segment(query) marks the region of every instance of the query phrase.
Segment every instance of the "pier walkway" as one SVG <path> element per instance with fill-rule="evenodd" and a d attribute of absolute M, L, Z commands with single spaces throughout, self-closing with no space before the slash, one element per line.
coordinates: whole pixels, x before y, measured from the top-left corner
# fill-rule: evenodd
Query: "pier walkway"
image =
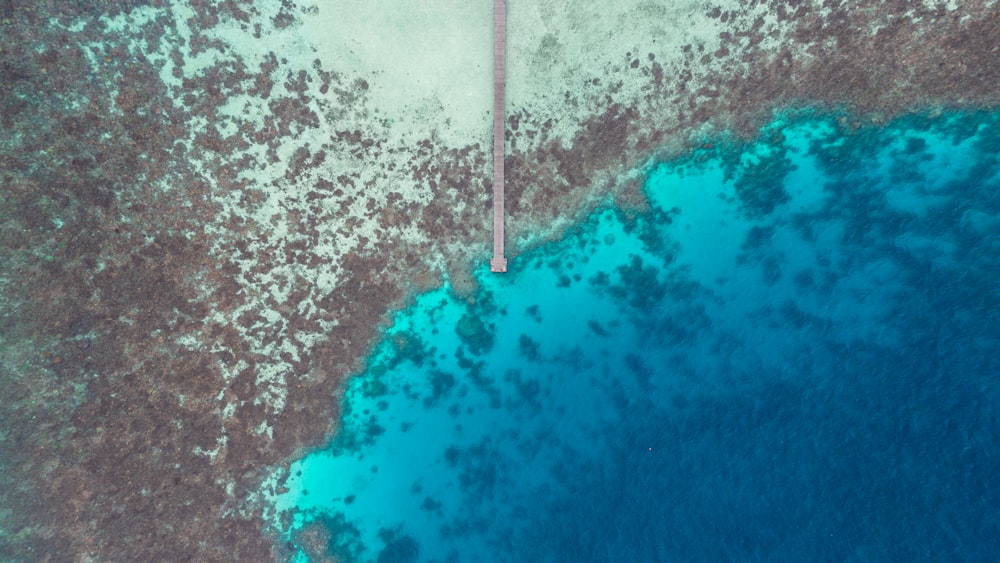
<path fill-rule="evenodd" d="M 491 262 L 491 272 L 507 272 L 507 260 L 504 255 L 504 187 L 505 125 L 505 0 L 494 0 L 494 79 L 493 142 L 493 201 L 494 247 Z"/>

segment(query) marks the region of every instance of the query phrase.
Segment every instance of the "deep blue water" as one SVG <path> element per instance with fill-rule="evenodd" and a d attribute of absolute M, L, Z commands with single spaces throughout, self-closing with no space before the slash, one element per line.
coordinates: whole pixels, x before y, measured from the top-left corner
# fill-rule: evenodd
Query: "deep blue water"
<path fill-rule="evenodd" d="M 879 128 L 842 132 L 836 115 L 776 119 L 750 146 L 715 140 L 687 158 L 657 166 L 646 183 L 651 212 L 600 209 L 562 240 L 515 259 L 507 276 L 481 271 L 482 290 L 471 304 L 441 288 L 399 314 L 364 374 L 352 380 L 345 396 L 343 429 L 329 447 L 293 464 L 279 506 L 293 511 L 295 526 L 318 519 L 333 532 L 329 551 L 347 561 L 648 561 L 995 560 L 1000 550 L 1000 169 L 1000 114 L 949 114 L 906 118 Z"/>

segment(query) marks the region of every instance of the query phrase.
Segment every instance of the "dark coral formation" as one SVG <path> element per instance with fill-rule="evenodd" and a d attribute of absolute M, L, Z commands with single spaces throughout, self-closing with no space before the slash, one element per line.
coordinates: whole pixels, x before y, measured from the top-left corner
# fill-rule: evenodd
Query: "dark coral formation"
<path fill-rule="evenodd" d="M 316 64 L 317 81 L 274 54 L 254 68 L 204 31 L 233 20 L 260 35 L 261 25 L 291 29 L 297 20 L 292 3 L 266 18 L 250 1 L 189 2 L 196 15 L 179 23 L 162 0 L 0 3 L 0 238 L 2 307 L 0 381 L 0 558 L 7 560 L 266 560 L 286 558 L 289 547 L 270 536 L 254 497 L 268 469 L 324 440 L 338 414 L 335 396 L 343 379 L 357 370 L 388 310 L 412 294 L 440 283 L 441 272 L 427 268 L 427 257 L 443 256 L 456 283 L 489 240 L 487 155 L 481 146 L 447 147 L 429 137 L 405 155 L 405 172 L 430 195 L 419 202 L 393 191 L 384 198 L 372 196 L 393 170 L 363 171 L 393 153 L 380 128 L 335 130 L 323 147 L 296 140 L 326 125 L 324 116 L 360 112 L 369 83 Z M 677 68 L 646 54 L 623 57 L 619 77 L 649 82 L 644 100 L 618 100 L 615 79 L 595 83 L 567 100 L 595 108 L 570 145 L 548 138 L 553 116 L 513 112 L 509 127 L 508 191 L 514 238 L 559 219 L 579 217 L 603 193 L 642 206 L 637 185 L 611 181 L 659 148 L 708 124 L 750 135 L 776 106 L 803 102 L 849 107 L 859 119 L 884 119 L 913 107 L 997 104 L 999 79 L 1000 5 L 966 1 L 959 12 L 898 1 L 825 2 L 829 15 L 821 17 L 818 3 L 772 0 L 770 4 L 792 40 L 768 50 L 761 25 L 733 29 L 712 54 L 690 45 Z M 150 57 L 183 22 L 191 31 L 189 51 L 214 54 L 216 63 L 196 74 L 186 73 L 179 49 L 169 51 L 177 88 L 160 79 L 164 63 Z M 257 215 L 282 182 L 312 183 L 302 207 L 286 207 L 279 218 L 295 236 L 278 240 Z M 263 122 L 223 119 L 222 107 L 237 95 L 257 99 L 269 111 Z M 101 15 L 129 14 L 142 6 L 157 15 L 134 29 L 112 34 Z M 281 161 L 280 147 L 296 147 L 282 177 L 262 185 L 243 173 Z M 255 279 L 289 270 L 287 295 L 253 295 Z M 488 330 L 466 320 L 460 329 L 473 350 L 488 345 Z M 358 165 L 334 177 L 314 176 L 335 154 Z M 356 241 L 334 264 L 316 250 L 333 240 Z M 322 290 L 302 273 L 321 269 L 336 277 L 336 288 Z M 727 70 L 695 79 L 695 70 L 716 60 Z M 315 96 L 335 92 L 339 107 L 319 108 Z M 306 529 L 299 544 L 323 544 L 322 532 Z M 403 338 L 398 344 L 419 360 L 420 344 Z M 222 201 L 236 201 L 246 216 L 222 208 Z M 365 218 L 378 222 L 375 232 L 360 231 Z M 397 548 L 405 556 L 416 549 L 400 538 Z M 410 225 L 423 234 L 418 241 L 403 235 Z M 281 365 L 278 382 L 261 375 Z M 747 204 L 766 207 L 779 193 Z M 318 342 L 296 336 L 322 333 Z M 780 162 L 761 173 L 781 173 Z"/>

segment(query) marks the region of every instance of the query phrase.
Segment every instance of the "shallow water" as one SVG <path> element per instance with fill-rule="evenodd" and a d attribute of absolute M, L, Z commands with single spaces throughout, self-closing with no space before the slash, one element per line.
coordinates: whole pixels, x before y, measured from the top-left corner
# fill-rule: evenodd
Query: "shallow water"
<path fill-rule="evenodd" d="M 779 118 L 762 130 L 757 143 L 738 146 L 716 138 L 688 158 L 655 166 L 644 186 L 653 207 L 646 213 L 601 208 L 562 240 L 512 260 L 507 276 L 479 271 L 481 290 L 470 305 L 442 287 L 398 314 L 365 373 L 351 380 L 344 401 L 342 429 L 329 446 L 294 463 L 276 506 L 293 514 L 293 529 L 317 520 L 331 530 L 330 553 L 349 561 L 571 561 L 935 559 L 983 560 L 1000 549 L 999 422 L 998 418 L 1000 229 L 1000 124 L 996 113 L 910 117 L 882 127 L 845 131 L 835 115 Z"/>

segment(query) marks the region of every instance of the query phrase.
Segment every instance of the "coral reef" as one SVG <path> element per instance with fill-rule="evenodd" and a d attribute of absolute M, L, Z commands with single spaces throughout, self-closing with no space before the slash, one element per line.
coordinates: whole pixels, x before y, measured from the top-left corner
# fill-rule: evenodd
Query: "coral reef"
<path fill-rule="evenodd" d="M 7 560 L 140 560 L 257 561 L 287 558 L 290 548 L 270 535 L 258 489 L 267 471 L 325 440 L 334 429 L 341 383 L 361 365 L 389 311 L 449 276 L 454 285 L 474 293 L 467 270 L 489 257 L 489 154 L 474 136 L 403 127 L 371 103 L 379 77 L 341 71 L 334 60 L 292 58 L 270 42 L 291 45 L 311 11 L 292 2 L 91 0 L 80 2 L 0 2 L 0 354 L 0 558 Z M 664 53 L 651 37 L 637 39 L 633 51 L 611 54 L 620 61 L 552 92 L 553 105 L 511 96 L 507 166 L 509 257 L 558 234 L 608 197 L 639 209 L 641 179 L 627 175 L 652 159 L 699 147 L 710 129 L 750 136 L 776 107 L 812 104 L 845 109 L 844 127 L 885 119 L 913 108 L 994 106 L 1000 96 L 1000 4 L 966 1 L 960 7 L 910 2 L 773 0 L 750 7 L 701 10 L 712 36 Z M 565 38 L 541 37 L 532 65 L 556 68 Z M 466 321 L 463 336 L 479 340 L 486 329 Z M 782 194 L 765 194 L 747 205 L 765 208 Z M 402 559 L 414 550 L 405 537 L 394 544 Z M 305 530 L 303 543 L 322 544 L 322 532 Z M 781 163 L 772 163 L 760 174 L 781 174 Z"/>

